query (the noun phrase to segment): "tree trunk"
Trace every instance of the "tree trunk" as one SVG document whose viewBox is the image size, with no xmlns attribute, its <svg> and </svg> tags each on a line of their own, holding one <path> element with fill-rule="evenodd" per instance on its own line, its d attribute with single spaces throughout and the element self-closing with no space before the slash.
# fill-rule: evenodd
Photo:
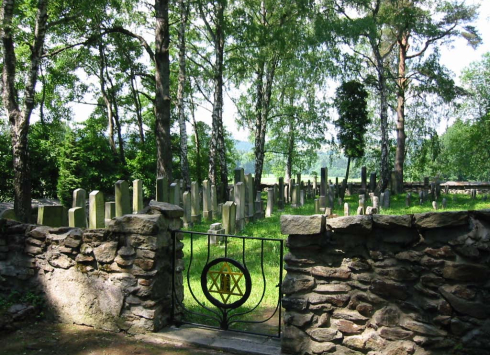
<svg viewBox="0 0 490 355">
<path fill-rule="evenodd" d="M 195 118 L 194 106 L 192 103 L 192 115 L 194 131 L 194 138 L 196 150 L 196 178 L 198 183 L 201 184 L 203 180 L 201 173 L 202 169 L 201 164 L 201 149 L 199 133 L 196 119 Z"/>
<path fill-rule="evenodd" d="M 397 142 L 395 160 L 395 172 L 397 187 L 397 193 L 403 193 L 403 174 L 405 155 L 405 146 L 406 136 L 404 128 L 405 118 L 405 93 L 407 85 L 406 72 L 406 59 L 409 46 L 408 41 L 409 37 L 409 33 L 404 33 L 398 42 L 399 46 L 398 84 L 397 97 L 397 125 L 396 129 L 397 133 Z"/>
<path fill-rule="evenodd" d="M 382 66 L 378 69 L 379 73 L 379 83 L 380 105 L 380 114 L 381 136 L 381 159 L 380 188 L 383 192 L 388 186 L 390 177 L 389 164 L 388 134 L 388 102 L 387 95 L 386 78 L 384 72 L 384 67 Z"/>
<path fill-rule="evenodd" d="M 3 87 L 3 102 L 10 124 L 12 144 L 14 179 L 14 211 L 18 220 L 29 224 L 31 217 L 31 177 L 29 163 L 28 134 L 30 117 L 34 107 L 35 89 L 38 77 L 40 62 L 45 40 L 46 32 L 48 0 L 38 0 L 36 22 L 34 32 L 34 41 L 31 45 L 31 51 L 29 69 L 25 85 L 23 108 L 21 112 L 15 87 L 16 65 L 16 59 L 14 45 L 12 22 L 14 10 L 14 0 L 3 0 L 1 16 L 2 28 L 1 34 L 3 47 L 3 73 L 2 77 Z"/>
<path fill-rule="evenodd" d="M 212 116 L 212 132 L 209 155 L 209 170 L 208 177 L 212 185 L 217 185 L 218 162 L 220 166 L 220 181 L 221 179 L 220 193 L 221 199 L 226 198 L 225 189 L 227 184 L 226 164 L 224 148 L 223 125 L 222 121 L 223 101 L 223 79 L 224 57 L 224 11 L 225 5 L 222 0 L 217 0 L 215 19 L 216 17 L 214 31 L 208 26 L 208 30 L 211 36 L 214 40 L 215 62 L 213 66 L 214 76 L 214 86 L 213 109 Z M 226 178 L 223 182 L 224 173 Z"/>
<path fill-rule="evenodd" d="M 179 44 L 179 70 L 178 85 L 177 100 L 178 116 L 180 135 L 180 161 L 182 177 L 184 181 L 185 189 L 191 185 L 189 169 L 187 141 L 186 123 L 184 105 L 184 95 L 186 79 L 186 62 L 185 58 L 186 50 L 185 34 L 186 30 L 186 25 L 188 20 L 189 6 L 184 0 L 179 0 L 180 20 L 180 26 L 178 34 L 179 38 L 178 40 Z"/>
<path fill-rule="evenodd" d="M 114 122 L 113 107 L 106 89 L 105 75 L 105 71 L 106 65 L 104 51 L 102 43 L 99 43 L 99 56 L 100 62 L 99 75 L 100 85 L 102 97 L 106 106 L 108 123 L 108 136 L 109 144 L 113 153 L 113 154 L 117 155 L 117 148 L 114 139 Z"/>
<path fill-rule="evenodd" d="M 156 87 L 155 108 L 156 130 L 155 135 L 156 139 L 157 159 L 157 177 L 166 177 L 168 181 L 172 181 L 172 158 L 170 134 L 170 122 L 171 118 L 170 111 L 170 72 L 169 49 L 169 37 L 168 0 L 155 0 L 155 13 L 156 17 L 155 40 L 155 70 Z"/>
<path fill-rule="evenodd" d="M 131 67 L 130 70 L 130 78 L 131 90 L 135 106 L 135 110 L 137 119 L 139 135 L 140 137 L 140 141 L 142 145 L 145 143 L 145 139 L 143 126 L 142 109 L 141 103 L 138 92 L 137 93 L 136 83 L 136 79 L 133 67 Z M 129 55 L 128 58 L 129 60 Z"/>
<path fill-rule="evenodd" d="M 346 185 L 347 184 L 349 175 L 350 165 L 351 157 L 348 157 L 347 165 L 346 169 L 345 178 Z"/>
<path fill-rule="evenodd" d="M 285 180 L 288 184 L 292 176 L 292 170 L 293 158 L 295 143 L 294 132 L 295 134 L 294 125 L 294 117 L 291 117 L 291 118 L 289 122 L 289 127 L 288 148 L 287 156 L 286 169 L 286 178 Z"/>
</svg>

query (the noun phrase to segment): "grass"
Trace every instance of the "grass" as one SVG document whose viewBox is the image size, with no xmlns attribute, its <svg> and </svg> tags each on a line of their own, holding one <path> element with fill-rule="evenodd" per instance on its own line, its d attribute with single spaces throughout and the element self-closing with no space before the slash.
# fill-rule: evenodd
<svg viewBox="0 0 490 355">
<path fill-rule="evenodd" d="M 229 238 L 227 244 L 227 256 L 236 260 L 246 265 L 251 275 L 252 283 L 252 290 L 250 298 L 241 307 L 229 313 L 240 313 L 255 310 L 244 316 L 246 321 L 264 319 L 272 313 L 278 302 L 279 296 L 277 286 L 279 282 L 279 273 L 282 267 L 282 261 L 280 257 L 280 244 L 273 241 L 263 241 L 248 239 Z M 187 317 L 187 321 L 215 326 L 220 322 L 211 320 L 216 314 L 211 311 L 203 311 L 198 303 L 207 307 L 213 307 L 202 292 L 200 280 L 201 272 L 207 262 L 225 255 L 225 243 L 208 246 L 208 235 L 190 234 L 185 233 L 184 238 L 184 260 L 186 269 L 184 273 L 184 303 L 186 308 L 203 315 Z M 269 238 L 273 240 L 284 240 L 286 236 L 282 235 L 280 231 L 280 218 L 281 214 L 298 215 L 315 215 L 313 199 L 309 199 L 304 206 L 296 208 L 286 205 L 284 211 L 275 210 L 270 218 L 261 219 L 247 225 L 238 235 L 260 238 Z M 411 206 L 405 206 L 406 194 L 391 196 L 391 208 L 381 210 L 379 214 L 391 214 L 395 215 L 412 214 L 433 211 L 432 203 L 428 201 L 422 204 L 417 201 L 418 197 L 413 194 Z M 469 195 L 458 195 L 446 195 L 447 203 L 446 211 L 459 210 L 473 210 L 490 208 L 490 202 L 485 201 L 479 196 L 476 200 L 472 200 Z M 216 218 L 212 221 L 196 224 L 188 230 L 206 233 L 211 223 L 222 222 Z M 356 211 L 358 204 L 358 195 L 346 196 L 345 201 L 351 206 L 350 211 Z M 254 330 L 257 326 L 234 324 L 232 328 L 244 330 Z M 343 205 L 336 203 L 333 213 L 339 216 L 344 216 Z M 245 283 L 243 277 L 238 284 L 241 289 L 245 290 Z M 229 302 L 233 302 L 241 297 L 231 296 Z M 265 332 L 274 332 L 274 328 L 267 328 Z M 263 299 L 259 307 L 255 308 L 262 297 L 264 293 Z M 208 288 L 212 287 L 212 281 L 208 279 Z M 193 300 L 191 289 L 198 301 Z M 214 298 L 220 298 L 219 294 L 213 294 Z M 442 204 L 443 195 L 437 203 Z M 266 202 L 266 193 L 261 196 Z M 242 252 L 245 247 L 245 260 Z M 190 261 L 191 249 L 193 257 Z M 285 244 L 282 251 L 286 252 Z M 187 283 L 187 274 L 189 279 Z"/>
</svg>

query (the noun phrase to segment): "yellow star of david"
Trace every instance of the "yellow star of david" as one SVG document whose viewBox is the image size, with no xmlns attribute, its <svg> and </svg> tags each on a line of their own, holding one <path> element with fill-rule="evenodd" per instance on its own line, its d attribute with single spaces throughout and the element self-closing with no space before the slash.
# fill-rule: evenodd
<svg viewBox="0 0 490 355">
<path fill-rule="evenodd" d="M 212 283 L 209 289 L 209 293 L 218 293 L 220 296 L 224 304 L 226 304 L 231 296 L 242 296 L 244 295 L 239 285 L 239 280 L 243 277 L 243 273 L 239 272 L 233 272 L 230 266 L 227 262 L 223 262 L 221 267 L 219 271 L 207 271 Z"/>
</svg>

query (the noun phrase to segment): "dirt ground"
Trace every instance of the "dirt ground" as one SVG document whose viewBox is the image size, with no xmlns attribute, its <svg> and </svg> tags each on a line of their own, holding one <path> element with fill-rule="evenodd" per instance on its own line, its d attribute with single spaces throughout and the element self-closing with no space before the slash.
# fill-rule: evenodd
<svg viewBox="0 0 490 355">
<path fill-rule="evenodd" d="M 43 322 L 24 327 L 8 334 L 0 333 L 0 355 L 32 355 L 36 354 L 43 355 L 137 355 L 154 355 L 158 354 L 173 355 L 209 355 L 213 354 L 232 355 L 229 353 L 214 350 L 198 349 L 169 343 L 157 344 L 152 344 L 140 341 L 129 335 L 122 333 L 112 333 L 84 326 L 61 324 L 52 324 Z"/>
</svg>

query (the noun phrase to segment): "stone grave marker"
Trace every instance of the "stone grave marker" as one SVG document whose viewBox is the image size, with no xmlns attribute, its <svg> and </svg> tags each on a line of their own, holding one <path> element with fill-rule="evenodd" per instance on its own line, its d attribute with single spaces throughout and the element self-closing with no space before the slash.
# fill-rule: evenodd
<svg viewBox="0 0 490 355">
<path fill-rule="evenodd" d="M 76 212 L 76 216 L 77 218 L 76 222 L 75 220 L 73 221 L 78 223 L 76 227 L 87 228 L 86 207 L 86 192 L 84 189 L 78 188 L 73 191 L 73 199 L 72 208 L 76 207 L 80 207 L 83 209 L 80 211 Z M 86 222 L 82 225 L 79 223 L 82 218 Z"/>
<path fill-rule="evenodd" d="M 104 196 L 102 192 L 97 190 L 93 191 L 89 194 L 89 228 L 94 229 L 105 228 L 105 209 Z"/>
<path fill-rule="evenodd" d="M 279 195 L 278 208 L 280 211 L 284 210 L 285 201 L 284 191 L 285 193 L 284 186 L 284 179 L 283 177 L 279 177 L 278 181 Z"/>
<path fill-rule="evenodd" d="M 222 236 L 218 236 L 218 234 L 225 234 L 225 229 L 223 228 L 221 223 L 215 223 L 211 224 L 209 229 L 207 232 L 209 235 L 209 241 L 211 245 L 215 245 L 219 244 L 223 241 L 223 237 Z"/>
<path fill-rule="evenodd" d="M 223 206 L 222 211 L 223 223 L 223 227 L 225 231 L 225 234 L 234 235 L 236 232 L 236 204 L 232 201 L 227 201 Z"/>
<path fill-rule="evenodd" d="M 383 200 L 383 208 L 387 209 L 390 208 L 390 191 L 387 189 L 385 192 Z"/>
<path fill-rule="evenodd" d="M 46 226 L 55 227 L 60 227 L 67 226 L 68 222 L 67 217 L 67 212 L 66 207 L 59 205 L 52 205 L 48 206 L 38 206 L 37 224 Z"/>
<path fill-rule="evenodd" d="M 105 218 L 104 222 L 106 225 L 108 221 L 112 220 L 115 216 L 116 210 L 115 206 L 115 202 L 105 202 L 105 206 L 104 213 Z"/>
<path fill-rule="evenodd" d="M 188 190 L 183 193 L 183 208 L 184 212 L 183 219 L 183 224 L 185 228 L 188 228 L 193 226 L 192 218 L 192 214 L 191 209 L 192 211 L 191 198 L 191 194 Z"/>
<path fill-rule="evenodd" d="M 203 208 L 203 218 L 207 221 L 211 221 L 212 219 L 211 201 L 210 192 L 210 183 L 207 179 L 202 182 L 202 188 Z"/>
<path fill-rule="evenodd" d="M 191 181 L 191 222 L 194 223 L 200 223 L 201 219 L 200 201 L 199 186 L 197 182 L 193 181 L 192 183 Z"/>
<path fill-rule="evenodd" d="M 120 217 L 131 213 L 131 209 L 129 189 L 129 185 L 127 181 L 123 180 L 118 180 L 115 185 L 115 189 L 116 217 Z"/>
<path fill-rule="evenodd" d="M 168 179 L 164 177 L 158 177 L 156 181 L 156 201 L 159 202 L 169 202 L 168 191 Z"/>
<path fill-rule="evenodd" d="M 363 207 L 359 206 L 357 209 L 357 215 L 363 215 L 364 213 Z"/>
<path fill-rule="evenodd" d="M 344 203 L 344 216 L 349 216 L 350 214 L 350 207 L 348 203 L 346 203 L 348 202 Z"/>
<path fill-rule="evenodd" d="M 235 186 L 235 193 L 236 215 L 236 227 L 237 231 L 242 231 L 245 225 L 245 184 L 242 182 L 238 182 Z"/>
<path fill-rule="evenodd" d="M 375 172 L 370 174 L 370 183 L 369 190 L 372 192 L 374 192 L 376 188 L 376 174 Z"/>
<path fill-rule="evenodd" d="M 267 191 L 267 205 L 265 215 L 265 217 L 271 217 L 273 212 L 273 190 L 272 188 L 268 188 Z M 298 186 L 300 185 L 295 185 Z M 296 189 L 295 190 L 296 192 Z"/>
<path fill-rule="evenodd" d="M 68 210 L 68 222 L 69 220 L 68 226 L 74 228 L 86 228 L 86 215 L 83 207 L 73 207 Z"/>
<path fill-rule="evenodd" d="M 405 203 L 406 207 L 410 207 L 411 205 L 411 194 L 409 191 L 406 195 Z"/>
<path fill-rule="evenodd" d="M 132 208 L 134 215 L 143 209 L 143 185 L 141 180 L 137 179 L 133 181 L 133 201 Z"/>
<path fill-rule="evenodd" d="M 212 213 L 215 218 L 220 218 L 221 216 L 220 209 L 219 211 L 218 204 L 217 189 L 215 185 L 211 185 L 211 209 Z"/>
</svg>

